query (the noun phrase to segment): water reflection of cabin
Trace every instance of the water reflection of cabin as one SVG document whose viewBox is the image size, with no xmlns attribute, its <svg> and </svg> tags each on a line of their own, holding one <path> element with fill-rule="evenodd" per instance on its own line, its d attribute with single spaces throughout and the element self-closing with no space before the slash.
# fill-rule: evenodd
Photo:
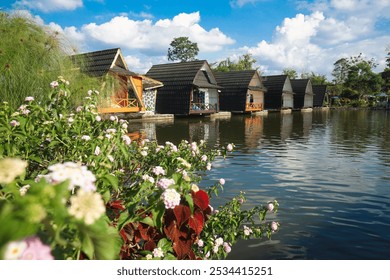
<svg viewBox="0 0 390 280">
<path fill-rule="evenodd" d="M 328 98 L 327 85 L 312 85 L 313 93 L 314 94 L 313 99 L 313 107 L 323 107 L 326 105 L 324 104 L 329 104 Z"/>
<path fill-rule="evenodd" d="M 299 109 L 312 108 L 313 106 L 313 92 L 312 85 L 310 79 L 291 79 L 291 83 L 294 94 L 295 92 L 294 99 L 294 109 Z"/>
<path fill-rule="evenodd" d="M 294 95 L 290 79 L 287 75 L 272 75 L 270 76 L 263 76 L 263 84 L 267 91 L 265 95 L 264 102 L 264 109 L 271 110 L 292 109 L 294 105 Z"/>
<path fill-rule="evenodd" d="M 109 85 L 107 81 L 103 82 L 103 90 L 112 90 L 113 94 L 105 100 L 101 100 L 98 110 L 101 113 L 126 113 L 146 111 L 145 100 L 150 100 L 150 96 L 155 99 L 155 89 L 162 86 L 162 83 L 153 79 L 129 71 L 127 65 L 119 48 L 110 49 L 74 55 L 71 57 L 76 66 L 80 67 L 80 70 L 88 75 L 96 77 L 107 77 L 109 74 L 116 81 Z"/>
<path fill-rule="evenodd" d="M 218 91 L 219 87 L 209 65 L 206 60 L 197 60 L 193 61 L 155 65 L 146 73 L 146 76 L 160 81 L 165 85 L 158 89 L 156 104 L 156 112 L 162 114 L 187 115 L 202 115 L 215 113 L 219 111 Z"/>
<path fill-rule="evenodd" d="M 213 72 L 219 86 L 223 86 L 219 94 L 220 111 L 227 111 L 235 113 L 244 113 L 260 111 L 264 109 L 264 89 L 260 75 L 257 70 L 246 70 L 242 71 L 216 72 Z"/>
</svg>

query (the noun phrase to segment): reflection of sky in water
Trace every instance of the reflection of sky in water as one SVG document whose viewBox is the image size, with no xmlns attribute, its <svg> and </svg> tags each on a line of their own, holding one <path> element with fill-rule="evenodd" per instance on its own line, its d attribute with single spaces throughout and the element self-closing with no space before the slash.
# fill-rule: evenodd
<svg viewBox="0 0 390 280">
<path fill-rule="evenodd" d="M 274 235 L 271 241 L 252 240 L 239 242 L 233 249 L 230 258 L 242 258 L 243 254 L 250 259 L 390 259 L 390 115 L 385 112 L 364 112 L 316 112 L 302 114 L 298 112 L 289 115 L 273 114 L 258 119 L 251 117 L 235 116 L 230 120 L 212 121 L 201 119 L 176 121 L 170 125 L 156 125 L 156 138 L 164 142 L 172 139 L 175 135 L 181 139 L 193 140 L 206 139 L 210 145 L 225 145 L 232 142 L 236 144 L 236 149 L 232 155 L 225 159 L 219 159 L 213 163 L 213 168 L 201 183 L 204 187 L 212 184 L 221 178 L 226 180 L 225 189 L 217 199 L 212 199 L 214 206 L 222 204 L 241 191 L 245 191 L 248 198 L 246 208 L 276 199 L 280 202 L 280 212 L 270 218 L 279 220 L 282 225 L 281 231 Z"/>
</svg>

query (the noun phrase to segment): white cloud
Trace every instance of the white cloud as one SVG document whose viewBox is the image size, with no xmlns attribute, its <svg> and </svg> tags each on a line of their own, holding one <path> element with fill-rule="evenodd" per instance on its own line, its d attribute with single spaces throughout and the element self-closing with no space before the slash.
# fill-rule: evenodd
<svg viewBox="0 0 390 280">
<path fill-rule="evenodd" d="M 231 0 L 230 2 L 230 6 L 233 7 L 243 7 L 245 5 L 249 4 L 253 4 L 257 2 L 263 1 L 265 0 Z"/>
<path fill-rule="evenodd" d="M 146 19 L 142 20 L 134 20 L 130 19 L 126 16 L 116 16 L 109 21 L 101 24 L 91 23 L 85 25 L 80 28 L 70 27 L 63 28 L 63 32 L 81 43 L 83 41 L 89 44 L 99 44 L 112 47 L 118 47 L 130 51 L 138 51 L 151 54 L 165 55 L 172 40 L 176 37 L 187 36 L 192 42 L 196 42 L 201 52 L 213 52 L 221 50 L 224 46 L 233 44 L 234 40 L 222 33 L 218 28 L 214 28 L 208 31 L 199 25 L 200 19 L 200 15 L 198 11 L 190 14 L 182 13 L 171 19 L 162 19 L 154 23 L 150 20 Z"/>
<path fill-rule="evenodd" d="M 15 3 L 15 6 L 24 8 L 33 9 L 45 12 L 49 12 L 63 10 L 74 10 L 78 8 L 83 6 L 83 0 L 20 0 Z"/>
<path fill-rule="evenodd" d="M 375 2 L 364 0 L 336 0 L 326 1 L 320 0 L 313 3 L 305 3 L 301 7 L 315 7 L 309 15 L 298 14 L 291 18 L 285 18 L 281 25 L 276 27 L 272 40 L 268 41 L 262 40 L 254 47 L 243 47 L 240 51 L 251 53 L 261 65 L 266 65 L 263 69 L 270 73 L 291 67 L 300 72 L 313 72 L 330 76 L 335 61 L 342 57 L 356 56 L 361 52 L 368 59 L 375 58 L 379 64 L 377 70 L 381 71 L 385 64 L 384 59 L 386 46 L 390 43 L 390 34 L 376 29 L 377 22 L 382 18 L 390 18 L 390 0 L 380 0 Z"/>
</svg>

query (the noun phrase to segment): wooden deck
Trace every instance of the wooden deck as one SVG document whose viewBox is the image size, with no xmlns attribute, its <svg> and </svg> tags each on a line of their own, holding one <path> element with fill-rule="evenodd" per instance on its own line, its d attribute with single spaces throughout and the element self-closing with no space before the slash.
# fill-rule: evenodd
<svg viewBox="0 0 390 280">
<path fill-rule="evenodd" d="M 212 114 L 217 112 L 216 106 L 212 105 L 213 104 L 199 103 L 191 103 L 191 104 L 189 112 L 190 115 L 197 115 Z"/>
<path fill-rule="evenodd" d="M 114 98 L 112 99 L 113 105 L 112 107 L 106 107 L 98 108 L 98 112 L 101 113 L 134 113 L 144 111 L 144 108 L 141 106 L 139 106 L 137 99 L 128 99 Z"/>
<path fill-rule="evenodd" d="M 246 107 L 245 111 L 247 112 L 251 112 L 262 111 L 263 109 L 263 105 L 259 103 L 246 103 Z"/>
</svg>

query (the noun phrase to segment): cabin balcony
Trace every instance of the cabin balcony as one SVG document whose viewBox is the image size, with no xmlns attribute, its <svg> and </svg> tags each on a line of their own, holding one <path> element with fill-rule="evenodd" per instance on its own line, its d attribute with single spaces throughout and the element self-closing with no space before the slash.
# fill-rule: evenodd
<svg viewBox="0 0 390 280">
<path fill-rule="evenodd" d="M 246 112 L 262 111 L 263 109 L 263 104 L 259 103 L 255 103 L 251 102 L 250 103 L 246 103 Z"/>
<path fill-rule="evenodd" d="M 189 113 L 191 115 L 197 115 L 208 114 L 212 114 L 217 112 L 217 104 L 213 105 L 208 103 L 191 103 Z"/>
<path fill-rule="evenodd" d="M 98 110 L 99 113 L 123 113 L 132 112 L 130 113 L 143 111 L 143 109 L 141 105 L 140 107 L 138 100 L 135 98 L 129 99 L 125 98 L 112 98 L 112 101 L 109 107 L 99 107 Z"/>
</svg>

